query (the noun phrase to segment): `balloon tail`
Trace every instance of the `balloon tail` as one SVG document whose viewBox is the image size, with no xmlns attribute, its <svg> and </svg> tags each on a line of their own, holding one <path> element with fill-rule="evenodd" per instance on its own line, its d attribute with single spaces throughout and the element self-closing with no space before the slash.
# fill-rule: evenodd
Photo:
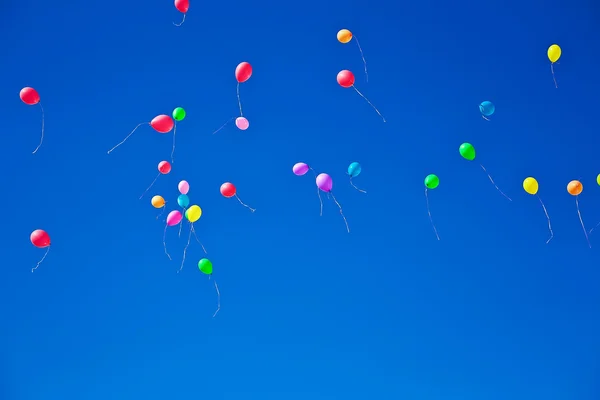
<svg viewBox="0 0 600 400">
<path fill-rule="evenodd" d="M 320 190 L 317 186 L 317 192 L 320 203 L 320 216 L 322 216 L 323 210 L 323 202 L 320 194 Z M 309 169 L 313 171 L 313 174 L 315 175 L 315 179 L 317 176 L 316 171 L 311 167 L 309 165 Z"/>
<path fill-rule="evenodd" d="M 36 270 L 45 259 L 47 256 L 50 250 L 50 246 L 49 245 L 43 257 L 42 258 L 31 271 L 32 273 Z"/>
<path fill-rule="evenodd" d="M 372 107 L 383 120 L 383 122 L 386 122 L 386 120 L 383 116 L 375 106 L 353 85 L 354 90 Z"/>
<path fill-rule="evenodd" d="M 188 236 L 188 240 L 183 252 L 182 262 L 181 263 L 180 268 L 177 273 L 181 272 L 185 262 L 187 250 L 190 244 L 191 240 L 193 226 L 190 222 L 191 227 L 190 228 L 190 232 Z"/>
<path fill-rule="evenodd" d="M 180 226 L 178 234 L 178 237 L 181 237 L 181 233 L 183 224 L 181 223 L 179 224 Z"/>
<path fill-rule="evenodd" d="M 255 209 L 242 202 L 240 198 L 239 198 L 236 193 L 235 196 L 242 205 L 247 208 L 252 212 L 255 212 Z"/>
<path fill-rule="evenodd" d="M 116 145 L 111 149 L 106 153 L 109 154 L 121 145 L 125 143 L 134 132 L 141 126 L 147 124 L 147 122 L 143 122 L 143 123 L 138 124 L 121 142 Z"/>
<path fill-rule="evenodd" d="M 215 131 L 212 133 L 215 134 L 227 126 L 235 117 L 232 117 L 232 118 L 228 120 L 228 121 Z"/>
<path fill-rule="evenodd" d="M 220 297 L 221 297 L 219 289 L 217 284 L 215 280 L 213 280 L 217 295 L 217 309 L 213 315 L 213 319 L 215 317 L 220 310 L 221 306 L 220 301 Z"/>
<path fill-rule="evenodd" d="M 366 82 L 368 82 L 368 76 L 366 59 L 365 59 L 363 51 L 358 40 L 356 36 L 353 36 L 356 42 L 361 55 L 362 60 L 364 65 L 364 70 L 366 78 Z"/>
<path fill-rule="evenodd" d="M 553 67 L 554 63 L 551 63 L 551 71 L 553 79 L 555 86 L 555 88 L 558 88 L 557 82 L 555 76 L 554 69 Z"/>
<path fill-rule="evenodd" d="M 34 154 L 38 151 L 41 146 L 43 142 L 44 136 L 44 129 L 45 121 L 44 114 L 44 110 L 41 103 L 42 102 L 38 103 L 40 107 L 42 115 L 42 119 L 41 136 L 40 143 L 32 153 L 33 154 Z"/>
<path fill-rule="evenodd" d="M 490 181 L 494 186 L 500 194 L 501 194 L 510 201 L 512 201 L 512 199 L 502 192 L 494 181 L 490 174 L 489 174 L 485 168 L 481 163 L 480 166 L 484 171 L 487 175 Z"/>
<path fill-rule="evenodd" d="M 579 207 L 578 198 L 578 196 L 576 196 L 576 203 L 577 211 L 581 225 L 585 235 L 587 243 L 590 248 L 592 247 L 589 241 L 589 239 L 587 231 L 584 225 Z"/>
<path fill-rule="evenodd" d="M 171 256 L 170 255 L 167 250 L 166 241 L 166 234 L 168 226 L 166 223 L 163 234 L 163 243 L 164 251 L 167 256 L 170 259 L 168 260 L 172 260 Z"/>
<path fill-rule="evenodd" d="M 433 221 L 430 209 L 428 195 L 428 190 L 426 187 L 425 192 L 426 202 L 428 215 L 432 226 L 435 233 L 436 237 L 439 242 L 440 238 L 438 234 L 437 229 Z"/>
<path fill-rule="evenodd" d="M 159 171 L 159 173 L 155 178 L 150 185 L 139 198 L 140 201 L 144 196 L 152 187 L 159 177 L 161 173 Z"/>
<path fill-rule="evenodd" d="M 177 125 L 176 122 L 174 126 L 173 139 L 171 157 L 171 163 L 174 163 L 174 155 L 176 143 L 176 131 Z"/>
<path fill-rule="evenodd" d="M 193 226 L 192 224 L 192 231 L 195 238 L 198 243 L 199 243 L 203 250 L 206 255 L 207 253 L 207 252 L 204 246 L 199 239 L 197 235 Z"/>
<path fill-rule="evenodd" d="M 482 118 L 487 121 L 492 121 L 484 115 L 482 115 Z"/>
<path fill-rule="evenodd" d="M 352 181 L 352 177 L 350 177 L 350 182 L 351 186 L 357 190 L 358 191 L 364 193 L 368 193 L 364 190 L 360 189 L 357 187 L 356 187 Z"/>
<path fill-rule="evenodd" d="M 173 23 L 174 25 L 178 27 L 182 25 L 184 22 L 186 17 L 186 13 L 183 14 L 183 18 L 182 20 L 179 24 Z"/>
<path fill-rule="evenodd" d="M 342 208 L 340 204 L 335 197 L 332 192 L 328 192 L 328 194 L 330 194 L 332 198 L 338 207 L 340 211 L 340 213 L 345 223 L 347 230 L 348 233 L 350 233 L 349 225 L 348 224 L 346 218 L 343 213 Z"/>
<path fill-rule="evenodd" d="M 239 105 L 240 117 L 243 117 L 242 107 L 241 103 L 240 92 L 240 84 L 238 81 L 237 86 L 237 88 L 236 88 L 238 104 Z"/>
<path fill-rule="evenodd" d="M 156 217 L 157 220 L 161 215 L 163 215 L 166 209 L 166 205 L 163 205 L 162 210 Z"/>
<path fill-rule="evenodd" d="M 548 226 L 551 235 L 550 237 L 547 241 L 546 244 L 548 244 L 553 238 L 553 232 L 549 215 L 545 206 L 543 202 L 539 196 L 538 195 L 538 200 L 539 200 L 541 204 L 546 217 L 547 218 Z"/>
</svg>

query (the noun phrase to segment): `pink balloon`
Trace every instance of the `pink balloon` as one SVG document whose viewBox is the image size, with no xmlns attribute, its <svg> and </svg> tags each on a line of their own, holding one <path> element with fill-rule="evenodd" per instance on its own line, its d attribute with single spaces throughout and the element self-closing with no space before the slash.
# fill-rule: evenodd
<svg viewBox="0 0 600 400">
<path fill-rule="evenodd" d="M 188 182 L 184 180 L 182 180 L 178 185 L 178 190 L 179 190 L 181 194 L 187 195 L 188 191 L 189 193 L 190 186 Z"/>
<path fill-rule="evenodd" d="M 293 173 L 298 176 L 302 176 L 306 174 L 309 170 L 309 166 L 305 163 L 299 162 L 301 163 L 296 163 L 293 167 Z"/>
<path fill-rule="evenodd" d="M 167 224 L 168 226 L 172 226 L 176 225 L 180 223 L 183 217 L 182 213 L 179 211 L 175 210 L 175 211 L 170 212 L 167 217 Z"/>
<path fill-rule="evenodd" d="M 322 173 L 318 175 L 316 179 L 316 183 L 319 189 L 325 192 L 330 192 L 332 188 L 333 183 L 332 179 L 329 175 L 325 173 Z"/>
<path fill-rule="evenodd" d="M 236 126 L 241 130 L 245 130 L 248 129 L 249 125 L 249 121 L 244 117 L 238 117 L 235 122 Z"/>
</svg>

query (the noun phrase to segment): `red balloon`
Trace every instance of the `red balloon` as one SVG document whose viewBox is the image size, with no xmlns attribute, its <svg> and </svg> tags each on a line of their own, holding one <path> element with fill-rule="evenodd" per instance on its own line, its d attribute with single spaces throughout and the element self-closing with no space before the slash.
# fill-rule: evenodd
<svg viewBox="0 0 600 400">
<path fill-rule="evenodd" d="M 37 91 L 34 89 L 30 87 L 24 87 L 20 92 L 20 98 L 25 104 L 30 105 L 34 105 L 40 102 L 40 97 Z"/>
<path fill-rule="evenodd" d="M 166 161 L 161 161 L 158 165 L 158 169 L 161 174 L 167 174 L 171 171 L 171 167 L 172 168 L 170 163 Z"/>
<path fill-rule="evenodd" d="M 221 184 L 220 191 L 221 193 L 224 197 L 229 198 L 235 196 L 236 192 L 236 188 L 232 183 L 228 182 Z"/>
<path fill-rule="evenodd" d="M 173 129 L 174 125 L 174 121 L 170 116 L 166 115 L 158 115 L 149 123 L 157 132 L 162 133 L 168 133 Z"/>
<path fill-rule="evenodd" d="M 252 73 L 252 66 L 247 62 L 242 62 L 236 67 L 235 74 L 236 79 L 238 83 L 242 83 L 246 81 L 251 77 Z"/>
<path fill-rule="evenodd" d="M 175 0 L 174 3 L 174 4 L 178 11 L 185 14 L 188 11 L 189 7 L 189 0 Z"/>
<path fill-rule="evenodd" d="M 32 231 L 30 238 L 31 242 L 35 247 L 40 248 L 44 248 L 50 246 L 51 242 L 50 237 L 46 231 L 39 229 Z"/>
<path fill-rule="evenodd" d="M 349 88 L 353 86 L 355 82 L 355 78 L 352 72 L 348 70 L 343 70 L 339 72 L 337 76 L 337 80 L 338 84 L 344 88 Z"/>
</svg>

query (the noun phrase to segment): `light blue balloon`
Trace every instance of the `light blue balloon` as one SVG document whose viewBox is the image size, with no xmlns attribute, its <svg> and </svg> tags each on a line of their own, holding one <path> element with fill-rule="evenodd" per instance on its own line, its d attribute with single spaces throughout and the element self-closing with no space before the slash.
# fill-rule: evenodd
<svg viewBox="0 0 600 400">
<path fill-rule="evenodd" d="M 180 207 L 184 208 L 188 207 L 189 203 L 190 203 L 189 199 L 187 195 L 182 194 L 178 196 L 177 202 Z"/>
<path fill-rule="evenodd" d="M 361 166 L 358 162 L 354 162 L 350 164 L 348 168 L 348 175 L 353 178 L 356 177 L 360 174 L 362 170 Z"/>
<path fill-rule="evenodd" d="M 479 105 L 480 113 L 487 117 L 491 116 L 495 112 L 495 108 L 494 104 L 489 101 L 484 101 Z"/>
</svg>

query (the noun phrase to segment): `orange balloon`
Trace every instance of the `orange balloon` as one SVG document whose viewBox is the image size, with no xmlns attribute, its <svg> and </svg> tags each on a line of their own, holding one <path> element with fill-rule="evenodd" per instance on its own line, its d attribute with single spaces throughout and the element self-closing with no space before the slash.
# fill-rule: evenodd
<svg viewBox="0 0 600 400">
<path fill-rule="evenodd" d="M 341 29 L 337 34 L 337 40 L 341 43 L 345 44 L 351 41 L 351 40 L 353 36 L 351 32 L 347 29 Z"/>
<path fill-rule="evenodd" d="M 153 207 L 158 208 L 162 208 L 164 205 L 165 207 L 165 201 L 163 197 L 159 195 L 155 195 L 151 200 L 151 203 Z"/>
<path fill-rule="evenodd" d="M 567 185 L 567 189 L 568 193 L 574 196 L 577 196 L 582 193 L 583 189 L 583 186 L 581 182 L 577 180 L 573 180 Z"/>
</svg>

